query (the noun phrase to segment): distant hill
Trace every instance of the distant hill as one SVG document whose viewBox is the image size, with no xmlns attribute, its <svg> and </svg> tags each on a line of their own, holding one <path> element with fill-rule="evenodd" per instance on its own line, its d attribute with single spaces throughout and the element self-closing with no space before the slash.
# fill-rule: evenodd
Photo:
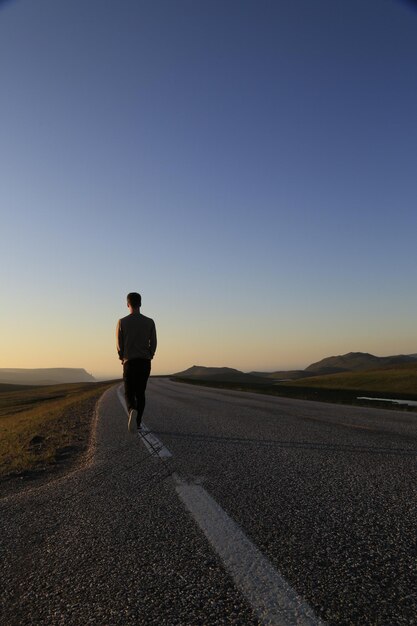
<svg viewBox="0 0 417 626">
<path fill-rule="evenodd" d="M 368 353 L 356 352 L 352 352 L 344 355 L 334 356 L 326 358 L 307 367 L 304 371 L 310 374 L 321 375 L 347 372 L 362 371 L 410 363 L 415 363 L 416 359 L 415 355 L 400 355 L 384 357 L 378 357 Z"/>
<path fill-rule="evenodd" d="M 332 389 L 339 389 L 360 391 L 367 392 L 376 392 L 380 394 L 385 394 L 385 397 L 392 397 L 386 394 L 405 394 L 412 397 L 416 397 L 417 387 L 417 359 L 412 359 L 411 363 L 409 362 L 397 365 L 381 367 L 375 369 L 361 370 L 339 373 L 334 373 L 330 375 L 321 375 L 300 381 L 293 381 L 286 384 L 289 386 L 302 386 L 303 388 Z"/>
<path fill-rule="evenodd" d="M 66 383 L 91 382 L 95 382 L 95 378 L 84 369 L 80 368 L 41 368 L 35 369 L 13 368 L 0 368 L 0 383 L 7 384 L 36 385 L 46 385 Z"/>
<path fill-rule="evenodd" d="M 417 354 L 407 355 L 399 355 L 384 357 L 378 357 L 368 353 L 352 352 L 344 355 L 329 357 L 312 364 L 303 370 L 265 372 L 253 371 L 249 373 L 245 373 L 236 369 L 225 367 L 208 367 L 195 365 L 181 372 L 175 373 L 172 377 L 199 380 L 225 382 L 235 382 L 265 384 L 277 383 L 281 381 L 295 381 L 312 377 L 332 374 L 354 372 L 404 366 L 408 364 L 417 363 Z"/>
<path fill-rule="evenodd" d="M 193 366 L 183 371 L 174 374 L 174 376 L 182 377 L 195 378 L 193 377 L 200 378 L 204 376 L 208 376 L 218 374 L 223 374 L 227 375 L 230 374 L 243 373 L 236 369 L 225 367 L 210 367 L 193 365 Z"/>
<path fill-rule="evenodd" d="M 265 383 L 270 382 L 267 379 L 244 373 L 236 369 L 225 367 L 212 367 L 198 366 L 194 365 L 186 370 L 173 374 L 173 377 L 178 378 L 185 378 L 199 380 L 214 381 L 252 383 Z"/>
</svg>

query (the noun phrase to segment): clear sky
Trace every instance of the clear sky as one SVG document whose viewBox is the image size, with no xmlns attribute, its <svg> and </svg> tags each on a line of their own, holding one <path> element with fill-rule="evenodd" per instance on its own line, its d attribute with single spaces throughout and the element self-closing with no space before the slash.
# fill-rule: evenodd
<svg viewBox="0 0 417 626">
<path fill-rule="evenodd" d="M 143 313 L 156 319 L 159 343 L 152 373 L 171 373 L 195 364 L 265 370 L 300 367 L 330 355 L 362 350 L 379 355 L 417 352 L 417 11 L 411 3 L 392 0 L 37 0 L 0 1 L 0 258 L 1 262 L 0 367 L 83 367 L 97 376 L 121 375 L 114 344 L 116 320 L 127 313 L 125 295 L 138 290 L 143 296 Z"/>
</svg>

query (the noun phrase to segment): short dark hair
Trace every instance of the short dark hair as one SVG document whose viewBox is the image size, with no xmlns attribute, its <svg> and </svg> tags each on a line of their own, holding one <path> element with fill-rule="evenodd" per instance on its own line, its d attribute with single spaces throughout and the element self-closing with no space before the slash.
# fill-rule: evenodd
<svg viewBox="0 0 417 626">
<path fill-rule="evenodd" d="M 130 304 L 133 308 L 137 308 L 141 306 L 141 297 L 140 293 L 132 292 L 127 295 L 127 302 L 129 306 Z"/>
</svg>

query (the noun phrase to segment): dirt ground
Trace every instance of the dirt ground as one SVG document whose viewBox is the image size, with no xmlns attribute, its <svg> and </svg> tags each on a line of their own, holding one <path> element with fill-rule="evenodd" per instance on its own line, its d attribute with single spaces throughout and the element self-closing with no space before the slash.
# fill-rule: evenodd
<svg viewBox="0 0 417 626">
<path fill-rule="evenodd" d="M 0 497 L 4 497 L 48 482 L 76 469 L 83 464 L 90 445 L 93 433 L 97 402 L 99 398 L 93 397 L 72 405 L 63 414 L 61 419 L 63 427 L 70 433 L 70 441 L 68 445 L 58 449 L 54 461 L 41 465 L 35 469 L 13 473 L 0 479 Z M 33 445 L 42 445 L 42 440 L 38 443 Z"/>
</svg>

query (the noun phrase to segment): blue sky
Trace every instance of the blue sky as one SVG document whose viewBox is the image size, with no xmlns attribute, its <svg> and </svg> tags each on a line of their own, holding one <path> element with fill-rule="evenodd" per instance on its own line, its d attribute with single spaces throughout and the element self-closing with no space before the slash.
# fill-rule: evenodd
<svg viewBox="0 0 417 626">
<path fill-rule="evenodd" d="M 417 88 L 417 12 L 410 3 L 391 0 L 284 0 L 280 1 L 110 0 L 17 0 L 0 4 L 0 113 L 1 311 L 2 345 L 0 367 L 83 366 L 99 376 L 120 372 L 113 344 L 116 320 L 126 313 L 125 294 L 134 289 L 143 293 L 143 312 L 155 318 L 161 343 L 154 364 L 154 373 L 173 372 L 193 364 L 227 365 L 247 370 L 301 367 L 326 356 L 356 350 L 384 354 L 417 352 L 416 242 Z"/>
</svg>

